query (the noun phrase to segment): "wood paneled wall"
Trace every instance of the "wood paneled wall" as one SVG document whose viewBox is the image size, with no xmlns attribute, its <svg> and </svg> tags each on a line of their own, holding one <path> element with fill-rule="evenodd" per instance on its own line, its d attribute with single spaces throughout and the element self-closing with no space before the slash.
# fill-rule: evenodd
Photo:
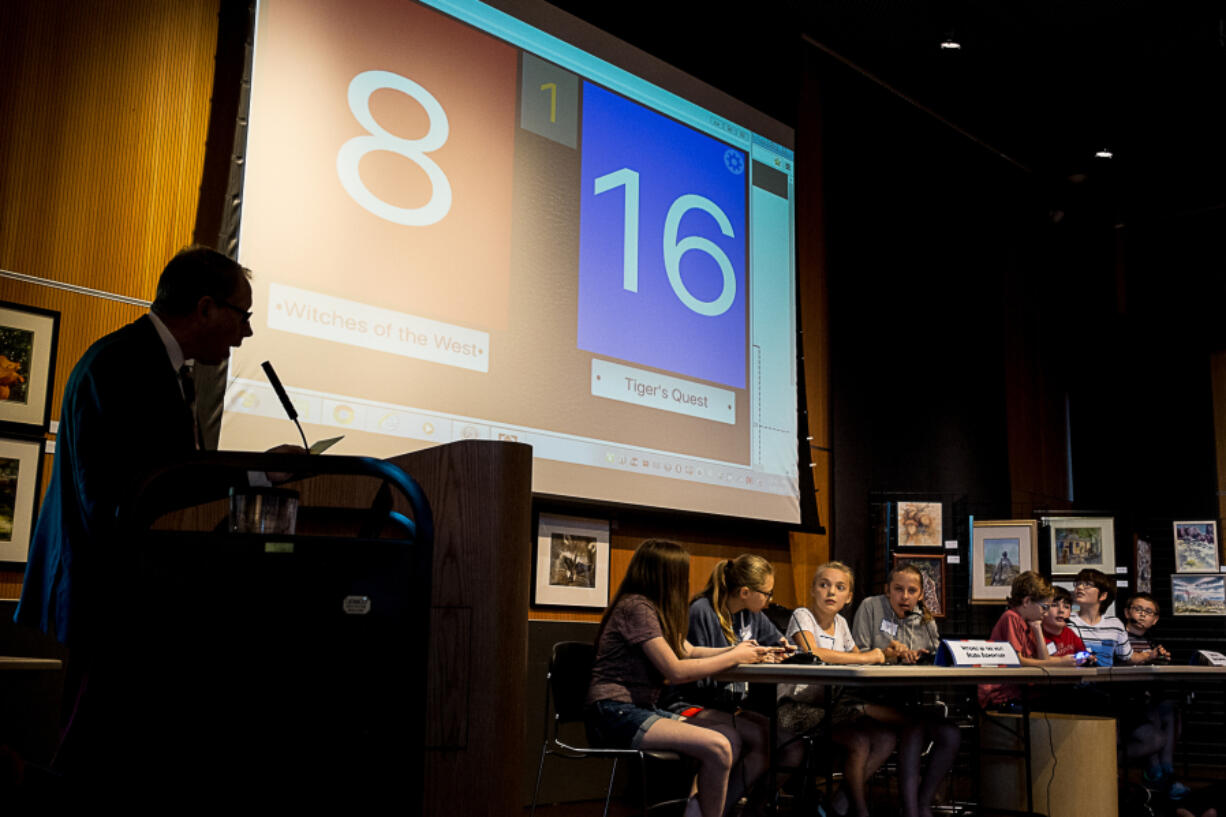
<svg viewBox="0 0 1226 817">
<path fill-rule="evenodd" d="M 0 24 L 0 268 L 149 301 L 164 261 L 191 239 L 204 152 L 216 36 L 217 0 L 113 0 L 86 4 L 51 0 L 5 2 Z M 6 279 L 4 297 L 62 311 L 60 354 L 52 416 L 58 416 L 58 402 L 70 367 L 90 342 L 131 319 L 132 311 L 98 299 L 76 299 L 43 287 L 21 287 Z"/>
<path fill-rule="evenodd" d="M 102 0 L 85 4 L 66 0 L 7 0 L 0 4 L 0 269 L 147 301 L 153 297 L 157 277 L 167 258 L 192 239 L 212 87 L 218 0 Z M 57 419 L 64 384 L 73 365 L 91 342 L 142 314 L 142 307 L 0 277 L 0 299 L 61 311 L 58 357 L 51 417 Z M 1 570 L 0 585 L 12 584 L 14 577 Z"/>
</svg>

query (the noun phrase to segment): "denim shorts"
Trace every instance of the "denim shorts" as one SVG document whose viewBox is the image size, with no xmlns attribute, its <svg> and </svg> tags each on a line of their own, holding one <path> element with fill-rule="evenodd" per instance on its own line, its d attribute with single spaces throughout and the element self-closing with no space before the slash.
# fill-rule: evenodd
<svg viewBox="0 0 1226 817">
<path fill-rule="evenodd" d="M 630 703 L 605 699 L 589 704 L 585 709 L 585 723 L 589 742 L 594 746 L 604 748 L 638 748 L 645 734 L 654 723 L 662 718 L 682 720 L 680 715 L 659 708 L 645 709 Z"/>
</svg>

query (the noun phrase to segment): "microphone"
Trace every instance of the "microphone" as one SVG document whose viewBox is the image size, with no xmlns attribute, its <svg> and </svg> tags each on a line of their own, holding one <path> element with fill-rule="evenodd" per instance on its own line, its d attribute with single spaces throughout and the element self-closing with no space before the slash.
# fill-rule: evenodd
<svg viewBox="0 0 1226 817">
<path fill-rule="evenodd" d="M 297 421 L 297 412 L 284 389 L 282 384 L 269 361 L 264 361 L 261 365 L 281 404 L 286 413 L 291 420 Z"/>
<path fill-rule="evenodd" d="M 303 443 L 303 448 L 309 452 L 310 448 L 298 419 L 298 414 L 273 368 L 269 361 L 264 361 L 261 365 L 282 406 L 287 415 L 294 423 L 298 430 Z"/>
</svg>

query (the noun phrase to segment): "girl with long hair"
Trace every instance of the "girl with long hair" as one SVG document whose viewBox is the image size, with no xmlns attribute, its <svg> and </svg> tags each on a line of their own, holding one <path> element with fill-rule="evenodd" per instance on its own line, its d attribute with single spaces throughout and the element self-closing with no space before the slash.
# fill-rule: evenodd
<svg viewBox="0 0 1226 817">
<path fill-rule="evenodd" d="M 748 641 L 717 648 L 693 646 L 686 638 L 686 599 L 689 577 L 689 554 L 674 542 L 653 539 L 643 542 L 633 555 L 625 577 L 603 618 L 596 639 L 596 655 L 586 701 L 585 719 L 591 741 L 598 746 L 674 751 L 694 758 L 700 763 L 696 793 L 687 805 L 684 817 L 722 817 L 741 796 L 744 775 L 732 774 L 733 766 L 743 753 L 743 743 L 730 714 L 706 708 L 689 719 L 657 707 L 661 687 L 697 681 L 742 663 L 759 663 L 770 654 L 770 649 Z"/>
</svg>

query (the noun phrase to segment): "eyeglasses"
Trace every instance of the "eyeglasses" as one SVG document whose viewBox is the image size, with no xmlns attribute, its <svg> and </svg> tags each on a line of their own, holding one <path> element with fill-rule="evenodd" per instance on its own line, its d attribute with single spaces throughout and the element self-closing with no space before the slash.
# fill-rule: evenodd
<svg viewBox="0 0 1226 817">
<path fill-rule="evenodd" d="M 1139 617 L 1144 616 L 1148 617 L 1157 615 L 1157 611 L 1147 608 L 1135 606 L 1131 606 L 1127 609 Z"/>
<path fill-rule="evenodd" d="M 773 597 L 773 591 L 764 591 L 760 589 L 756 588 L 749 588 L 752 590 L 763 595 L 769 603 Z"/>
<path fill-rule="evenodd" d="M 1074 586 L 1077 589 L 1085 587 L 1091 588 L 1095 587 L 1095 583 L 1088 581 L 1077 581 Z"/>
<path fill-rule="evenodd" d="M 216 303 L 225 306 L 239 315 L 244 323 L 249 322 L 254 313 L 248 310 L 243 310 L 223 299 L 218 299 Z"/>
<path fill-rule="evenodd" d="M 1041 609 L 1045 612 L 1051 608 L 1052 604 L 1048 603 L 1036 602 Z"/>
</svg>

